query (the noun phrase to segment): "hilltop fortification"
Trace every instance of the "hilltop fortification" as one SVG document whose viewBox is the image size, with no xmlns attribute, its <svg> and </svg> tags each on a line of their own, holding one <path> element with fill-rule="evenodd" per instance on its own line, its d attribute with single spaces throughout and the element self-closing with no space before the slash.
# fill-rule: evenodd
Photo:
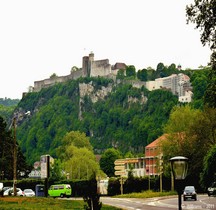
<svg viewBox="0 0 216 210">
<path fill-rule="evenodd" d="M 109 59 L 98 60 L 94 60 L 94 53 L 90 52 L 89 56 L 84 56 L 82 59 L 82 68 L 75 71 L 70 71 L 72 72 L 68 75 L 64 76 L 58 76 L 34 82 L 33 92 L 38 92 L 43 88 L 45 88 L 53 85 L 57 83 L 65 82 L 69 80 L 73 80 L 77 79 L 81 77 L 95 77 L 99 76 L 115 78 L 119 69 L 126 69 L 126 64 L 122 63 L 117 63 L 114 65 L 109 64 Z"/>
</svg>

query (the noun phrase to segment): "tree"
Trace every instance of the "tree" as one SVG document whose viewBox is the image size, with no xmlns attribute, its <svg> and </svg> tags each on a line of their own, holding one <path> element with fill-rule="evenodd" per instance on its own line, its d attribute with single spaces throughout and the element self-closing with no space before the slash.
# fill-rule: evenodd
<svg viewBox="0 0 216 210">
<path fill-rule="evenodd" d="M 126 76 L 129 77 L 135 78 L 136 76 L 136 71 L 135 66 L 131 65 L 130 65 L 126 67 Z"/>
<path fill-rule="evenodd" d="M 163 153 L 164 157 L 165 163 L 167 162 L 168 163 L 170 158 L 174 156 L 178 156 L 180 154 L 183 156 L 188 157 L 190 161 L 191 162 L 193 158 L 193 153 L 198 152 L 196 153 L 200 154 L 200 151 L 194 151 L 195 139 L 196 138 L 190 136 L 189 134 L 192 124 L 196 121 L 197 121 L 201 114 L 201 111 L 193 109 L 188 105 L 180 107 L 175 107 L 172 111 L 169 118 L 168 122 L 164 127 L 164 131 L 167 135 L 166 140 L 162 142 Z M 190 173 L 192 167 L 190 167 Z"/>
<path fill-rule="evenodd" d="M 6 123 L 2 117 L 0 115 L 0 175 L 2 175 L 2 178 L 7 177 L 12 177 L 12 173 L 10 172 L 14 171 L 12 169 L 12 142 L 11 133 L 6 130 Z"/>
<path fill-rule="evenodd" d="M 72 131 L 68 133 L 67 133 L 62 140 L 62 145 L 58 147 L 57 152 L 58 152 L 58 156 L 60 160 L 63 164 L 64 172 L 65 170 L 69 174 L 71 179 L 89 179 L 89 177 L 94 174 L 92 173 L 98 174 L 100 173 L 100 169 L 99 165 L 96 161 L 96 158 L 93 152 L 93 150 L 88 138 L 85 134 L 78 131 Z"/>
<path fill-rule="evenodd" d="M 100 170 L 99 164 L 97 163 L 96 158 L 92 151 L 91 151 L 85 147 L 79 148 L 76 147 L 72 145 L 71 146 L 67 148 L 65 152 L 68 156 L 70 153 L 70 158 L 69 158 L 65 161 L 64 162 L 64 168 L 67 173 L 69 173 L 71 179 L 90 179 L 90 177 L 94 174 L 101 175 Z"/>
<path fill-rule="evenodd" d="M 216 51 L 215 53 L 216 47 L 216 14 L 216 1 L 214 0 L 194 0 L 194 4 L 192 4 L 186 7 L 187 24 L 188 23 L 192 23 L 196 24 L 196 29 L 198 29 L 201 31 L 201 35 L 200 39 L 202 44 L 204 45 L 209 44 L 210 48 L 212 51 L 211 60 L 210 58 L 211 63 L 210 63 L 212 68 L 209 75 L 208 85 L 207 90 L 205 94 L 204 100 L 205 104 L 211 107 L 215 108 L 216 106 Z"/>
<path fill-rule="evenodd" d="M 141 80 L 142 81 L 147 81 L 148 80 L 148 76 L 147 69 L 141 69 L 143 70 L 138 70 L 137 74 L 137 78 Z"/>
<path fill-rule="evenodd" d="M 100 166 L 101 168 L 108 177 L 113 177 L 114 175 L 115 170 L 114 167 L 114 163 L 116 159 L 120 159 L 122 156 L 119 150 L 112 148 L 110 148 L 106 150 L 105 151 L 102 155 L 100 161 Z"/>
<path fill-rule="evenodd" d="M 58 77 L 56 73 L 53 73 L 50 77 L 50 79 L 54 79 Z"/>
<path fill-rule="evenodd" d="M 0 115 L 0 177 L 4 179 L 13 179 L 13 162 L 14 158 L 13 154 L 14 150 L 14 141 L 13 136 L 11 131 L 7 131 L 7 125 L 6 123 Z M 21 174 L 21 172 L 25 173 L 25 177 L 30 172 L 31 168 L 31 167 L 26 164 L 26 160 L 22 152 L 21 151 L 19 146 L 18 145 L 17 156 L 17 178 L 20 178 Z"/>
<path fill-rule="evenodd" d="M 216 108 L 216 52 L 213 52 L 211 56 L 211 63 L 212 69 L 211 69 L 209 74 L 208 77 L 208 82 L 207 89 L 204 96 L 204 102 L 207 106 L 211 107 Z"/>
<path fill-rule="evenodd" d="M 52 165 L 51 163 L 50 171 L 50 175 L 49 180 L 51 180 L 58 181 L 66 178 L 66 174 L 65 174 L 63 169 L 63 165 L 60 161 L 59 159 L 55 159 L 54 163 Z"/>
<path fill-rule="evenodd" d="M 216 181 L 216 169 L 215 165 L 216 159 L 216 143 L 209 151 L 205 157 L 204 159 L 203 168 L 203 172 L 201 174 L 201 183 L 203 187 L 210 186 L 210 184 L 214 181 Z"/>
<path fill-rule="evenodd" d="M 119 72 L 118 70 L 116 78 L 122 80 L 124 79 L 125 75 L 125 70 L 121 69 L 119 69 Z"/>
<path fill-rule="evenodd" d="M 216 27 L 215 29 L 216 21 L 216 1 L 214 0 L 194 0 L 194 4 L 188 5 L 186 8 L 187 23 L 191 22 L 195 24 L 196 24 L 196 29 L 200 28 L 199 29 L 201 32 L 201 38 L 200 38 L 203 45 L 209 44 L 211 50 L 215 50 L 216 48 Z"/>
<path fill-rule="evenodd" d="M 201 175 L 203 164 L 203 160 L 206 154 L 213 145 L 216 144 L 215 134 L 216 132 L 216 110 L 212 108 L 207 108 L 202 111 L 200 110 L 193 109 L 188 105 L 180 107 L 176 107 L 171 113 L 170 118 L 163 131 L 168 135 L 166 140 L 162 142 L 163 153 L 165 162 L 169 162 L 169 158 L 180 155 L 187 157 L 189 160 L 190 167 L 189 168 L 188 177 L 193 177 L 194 184 L 199 185 L 200 173 Z"/>
<path fill-rule="evenodd" d="M 155 74 L 156 72 L 156 78 L 165 77 L 166 76 L 164 72 L 165 72 L 166 68 L 163 63 L 158 63 L 157 68 Z"/>
<path fill-rule="evenodd" d="M 63 161 L 63 160 L 67 160 L 71 158 L 71 154 L 66 152 L 68 149 L 69 148 L 72 146 L 79 148 L 83 148 L 84 147 L 91 151 L 93 151 L 92 147 L 89 140 L 89 137 L 86 137 L 85 133 L 82 133 L 78 131 L 70 131 L 72 132 L 65 133 L 67 134 L 63 137 L 61 146 L 59 146 L 59 148 L 57 150 L 58 157 Z"/>
</svg>

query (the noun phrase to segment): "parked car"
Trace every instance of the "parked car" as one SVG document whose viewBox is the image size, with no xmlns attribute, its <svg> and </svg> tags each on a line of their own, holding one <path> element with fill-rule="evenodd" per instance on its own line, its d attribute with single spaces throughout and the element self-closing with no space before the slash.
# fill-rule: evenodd
<svg viewBox="0 0 216 210">
<path fill-rule="evenodd" d="M 213 182 L 210 187 L 209 186 L 207 190 L 208 196 L 215 195 L 216 195 L 216 182 Z"/>
<path fill-rule="evenodd" d="M 35 192 L 31 189 L 24 189 L 23 193 L 24 191 L 24 196 L 29 197 L 34 197 L 35 196 Z"/>
<path fill-rule="evenodd" d="M 4 196 L 11 196 L 9 195 L 14 196 L 14 189 L 12 188 L 10 188 L 5 191 L 4 192 Z M 17 196 L 24 196 L 24 192 L 19 188 L 16 188 L 17 192 Z"/>
<path fill-rule="evenodd" d="M 11 187 L 10 187 L 6 186 L 8 187 L 3 187 L 3 192 L 9 189 L 9 188 L 13 188 Z"/>
<path fill-rule="evenodd" d="M 3 196 L 3 183 L 0 183 L 0 195 Z"/>
<path fill-rule="evenodd" d="M 188 198 L 192 199 L 197 200 L 197 194 L 194 186 L 185 186 L 183 193 L 183 199 L 185 202 Z"/>
</svg>

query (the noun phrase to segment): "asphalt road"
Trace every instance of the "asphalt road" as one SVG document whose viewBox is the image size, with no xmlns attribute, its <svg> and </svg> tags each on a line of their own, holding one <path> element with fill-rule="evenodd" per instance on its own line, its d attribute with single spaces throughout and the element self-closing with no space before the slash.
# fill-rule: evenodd
<svg viewBox="0 0 216 210">
<path fill-rule="evenodd" d="M 125 210 L 167 210 L 178 209 L 178 197 L 176 196 L 171 196 L 169 197 L 150 198 L 148 199 L 126 198 L 118 198 L 104 197 L 100 197 L 100 200 L 105 204 L 118 207 Z M 182 210 L 189 209 L 193 209 L 204 210 L 202 209 L 209 210 L 216 210 L 216 197 L 209 197 L 206 195 L 198 195 L 197 200 L 198 201 L 191 200 L 183 201 L 182 199 Z"/>
</svg>

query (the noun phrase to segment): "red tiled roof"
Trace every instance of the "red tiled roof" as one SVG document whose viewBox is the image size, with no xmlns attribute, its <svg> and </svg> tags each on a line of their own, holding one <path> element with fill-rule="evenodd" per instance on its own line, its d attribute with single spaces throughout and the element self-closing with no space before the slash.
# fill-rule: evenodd
<svg viewBox="0 0 216 210">
<path fill-rule="evenodd" d="M 152 142 L 145 147 L 146 148 L 157 147 L 159 142 L 166 139 L 168 135 L 169 134 L 164 134 L 157 139 Z"/>
</svg>

